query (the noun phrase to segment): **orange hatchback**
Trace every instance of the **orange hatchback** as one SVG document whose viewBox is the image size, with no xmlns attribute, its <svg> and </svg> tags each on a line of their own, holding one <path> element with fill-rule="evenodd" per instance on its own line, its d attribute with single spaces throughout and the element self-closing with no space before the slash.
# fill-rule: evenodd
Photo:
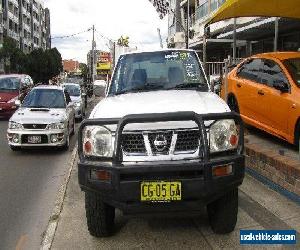
<svg viewBox="0 0 300 250">
<path fill-rule="evenodd" d="M 249 124 L 296 145 L 299 145 L 300 125 L 300 52 L 276 52 L 272 53 L 259 54 L 246 59 L 228 74 L 227 99 L 227 103 L 232 110 L 240 113 L 245 123 Z M 225 100 L 225 89 L 223 83 L 221 91 L 221 95 Z"/>
</svg>

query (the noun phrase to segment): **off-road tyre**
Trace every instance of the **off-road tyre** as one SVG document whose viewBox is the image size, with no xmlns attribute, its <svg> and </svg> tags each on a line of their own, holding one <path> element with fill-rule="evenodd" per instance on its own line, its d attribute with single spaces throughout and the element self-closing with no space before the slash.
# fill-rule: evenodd
<svg viewBox="0 0 300 250">
<path fill-rule="evenodd" d="M 101 198 L 98 194 L 90 192 L 86 192 L 85 195 L 85 204 L 87 223 L 88 229 L 91 235 L 95 237 L 107 237 L 112 235 L 113 234 L 114 226 L 115 212 L 115 208 L 103 202 Z"/>
<path fill-rule="evenodd" d="M 235 188 L 217 200 L 207 205 L 207 210 L 210 224 L 212 229 L 214 233 L 221 234 L 227 234 L 233 231 L 236 225 L 237 220 L 238 208 L 238 188 Z"/>
</svg>

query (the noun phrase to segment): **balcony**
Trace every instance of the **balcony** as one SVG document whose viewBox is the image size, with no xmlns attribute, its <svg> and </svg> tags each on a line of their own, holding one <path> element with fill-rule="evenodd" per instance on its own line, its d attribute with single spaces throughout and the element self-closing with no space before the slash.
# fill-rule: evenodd
<svg viewBox="0 0 300 250">
<path fill-rule="evenodd" d="M 8 14 L 8 18 L 12 20 L 14 22 L 18 24 L 19 24 L 19 17 L 14 15 L 15 14 L 9 11 L 7 12 Z"/>
<path fill-rule="evenodd" d="M 20 35 L 14 31 L 10 30 L 6 31 L 8 32 L 8 36 L 18 41 L 19 41 L 20 37 Z"/>
</svg>

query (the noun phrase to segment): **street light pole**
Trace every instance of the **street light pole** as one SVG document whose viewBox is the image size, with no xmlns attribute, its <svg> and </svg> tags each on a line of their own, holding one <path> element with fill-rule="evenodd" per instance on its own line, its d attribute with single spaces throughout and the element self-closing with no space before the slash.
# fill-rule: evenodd
<svg viewBox="0 0 300 250">
<path fill-rule="evenodd" d="M 92 30 L 93 30 L 92 45 L 92 56 L 91 60 L 92 58 L 91 73 L 91 79 L 93 83 L 94 81 L 94 71 L 95 57 L 94 59 L 95 55 L 95 36 L 94 38 L 95 29 L 94 24 Z"/>
</svg>

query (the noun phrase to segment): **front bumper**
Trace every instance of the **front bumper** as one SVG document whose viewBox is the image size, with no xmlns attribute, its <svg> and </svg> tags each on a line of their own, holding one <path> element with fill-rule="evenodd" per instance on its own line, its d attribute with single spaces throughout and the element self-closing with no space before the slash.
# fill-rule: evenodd
<svg viewBox="0 0 300 250">
<path fill-rule="evenodd" d="M 241 118 L 237 114 L 233 113 L 212 114 L 200 115 L 193 112 L 177 112 L 179 113 L 157 114 L 129 115 L 121 119 L 109 119 L 85 120 L 81 125 L 79 130 L 78 147 L 80 161 L 78 164 L 78 173 L 79 183 L 82 190 L 88 192 L 97 192 L 105 202 L 120 209 L 129 214 L 178 211 L 185 211 L 198 210 L 204 205 L 220 197 L 230 190 L 239 186 L 243 181 L 245 169 L 245 160 L 243 154 L 243 124 Z M 190 121 L 194 121 L 199 126 L 201 151 L 196 159 L 191 160 L 134 162 L 124 162 L 121 143 L 122 133 L 125 126 L 130 123 L 140 123 L 166 121 Z M 109 159 L 86 158 L 83 154 L 83 143 L 82 132 L 85 126 L 103 126 L 110 124 L 118 124 L 117 129 L 113 157 Z M 234 119 L 239 126 L 240 136 L 237 149 L 233 152 L 229 152 L 225 154 L 217 155 L 210 154 L 206 129 L 204 121 L 222 120 L 220 119 Z M 156 202 L 150 203 L 141 202 L 141 181 L 181 181 L 182 195 L 181 201 L 166 202 Z M 232 174 L 220 177 L 213 177 L 212 168 L 218 166 L 228 166 L 230 164 L 232 168 Z M 94 171 L 107 170 L 111 178 L 107 181 L 101 181 L 94 176 Z"/>
<path fill-rule="evenodd" d="M 54 147 L 61 146 L 65 145 L 67 139 L 68 133 L 66 129 L 60 130 L 13 130 L 9 129 L 8 128 L 7 133 L 8 144 L 12 146 L 27 147 Z M 41 136 L 41 143 L 28 143 L 28 136 Z M 56 142 L 51 142 L 51 136 L 55 135 L 59 135 L 60 139 Z M 15 135 L 19 138 L 17 143 L 12 140 L 13 135 Z"/>
<path fill-rule="evenodd" d="M 198 210 L 205 205 L 218 198 L 230 190 L 242 184 L 245 168 L 244 164 L 245 160 L 243 155 L 228 157 L 204 163 L 199 160 L 137 163 L 117 164 L 109 162 L 83 162 L 78 164 L 78 174 L 80 187 L 84 191 L 95 192 L 99 193 L 105 202 L 115 207 L 120 209 L 125 213 L 131 214 L 161 212 Z M 180 181 L 182 188 L 182 200 L 165 203 L 149 203 L 141 202 L 141 188 L 140 186 L 142 181 Z M 223 166 L 225 165 L 232 165 L 233 173 L 230 175 L 222 177 L 212 177 L 212 166 Z M 92 179 L 91 171 L 104 170 L 111 172 L 111 181 L 101 181 Z"/>
</svg>

